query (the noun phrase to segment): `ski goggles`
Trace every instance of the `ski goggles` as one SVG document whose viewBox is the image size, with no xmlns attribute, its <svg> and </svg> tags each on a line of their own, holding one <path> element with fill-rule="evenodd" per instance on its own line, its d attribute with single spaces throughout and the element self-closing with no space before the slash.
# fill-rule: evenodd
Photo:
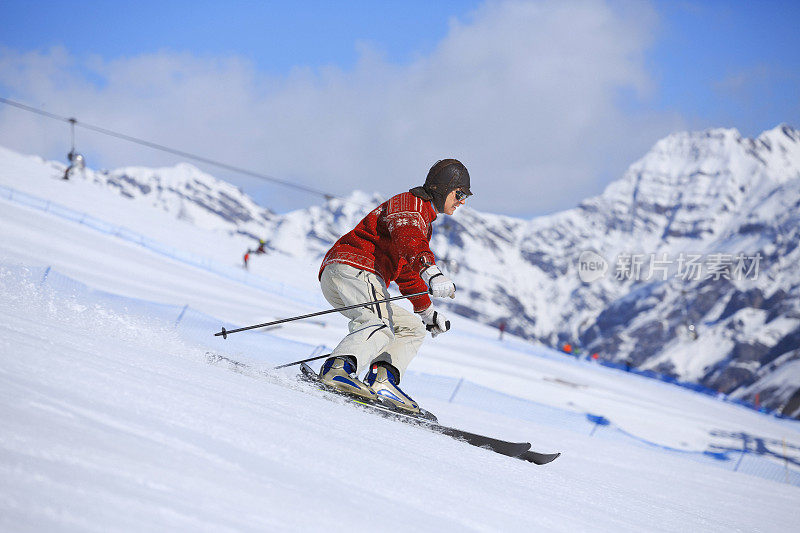
<svg viewBox="0 0 800 533">
<path fill-rule="evenodd" d="M 469 195 L 465 192 L 461 190 L 456 190 L 455 193 L 455 197 L 456 201 L 461 202 L 466 201 Z"/>
</svg>

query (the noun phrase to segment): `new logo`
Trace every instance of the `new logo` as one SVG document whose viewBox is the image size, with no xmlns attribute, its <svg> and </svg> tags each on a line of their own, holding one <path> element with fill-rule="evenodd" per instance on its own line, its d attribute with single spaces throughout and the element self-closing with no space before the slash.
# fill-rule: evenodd
<svg viewBox="0 0 800 533">
<path fill-rule="evenodd" d="M 580 254 L 578 262 L 578 271 L 580 279 L 586 283 L 590 283 L 602 278 L 605 276 L 608 270 L 608 264 L 605 259 L 594 251 L 586 250 Z"/>
</svg>

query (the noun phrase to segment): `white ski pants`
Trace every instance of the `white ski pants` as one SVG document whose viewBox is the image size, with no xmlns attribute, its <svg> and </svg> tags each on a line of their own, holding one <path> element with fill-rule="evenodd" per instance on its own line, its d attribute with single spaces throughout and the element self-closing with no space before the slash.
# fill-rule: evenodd
<svg viewBox="0 0 800 533">
<path fill-rule="evenodd" d="M 349 355 L 356 358 L 358 366 L 357 372 L 359 376 L 375 361 L 385 361 L 397 368 L 401 377 L 409 364 L 417 353 L 426 335 L 426 330 L 420 318 L 413 313 L 390 302 L 342 311 L 343 315 L 350 319 L 349 333 L 332 352 L 332 356 Z M 390 295 L 383 280 L 373 273 L 344 264 L 332 263 L 324 269 L 320 281 L 323 294 L 327 301 L 334 307 L 342 307 L 389 298 Z"/>
</svg>

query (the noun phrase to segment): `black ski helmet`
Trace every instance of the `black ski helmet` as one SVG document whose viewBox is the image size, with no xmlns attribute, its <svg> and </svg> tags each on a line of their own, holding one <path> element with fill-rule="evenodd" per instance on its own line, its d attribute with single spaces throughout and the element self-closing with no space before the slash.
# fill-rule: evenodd
<svg viewBox="0 0 800 533">
<path fill-rule="evenodd" d="M 470 177 L 467 168 L 459 161 L 455 159 L 445 159 L 439 161 L 432 166 L 426 178 L 423 188 L 432 198 L 434 206 L 438 212 L 444 212 L 444 206 L 446 198 L 450 192 L 459 188 L 469 196 L 471 196 L 470 185 Z"/>
</svg>

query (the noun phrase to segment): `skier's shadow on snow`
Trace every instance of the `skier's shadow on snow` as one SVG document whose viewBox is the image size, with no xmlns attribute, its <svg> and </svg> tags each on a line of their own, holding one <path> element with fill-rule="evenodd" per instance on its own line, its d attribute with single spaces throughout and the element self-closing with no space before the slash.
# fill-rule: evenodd
<svg viewBox="0 0 800 533">
<path fill-rule="evenodd" d="M 758 455 L 770 456 L 783 461 L 787 461 L 793 465 L 800 466 L 800 446 L 798 446 L 782 440 L 758 437 L 744 432 L 733 432 L 721 430 L 712 430 L 709 435 L 733 440 L 738 442 L 729 446 L 718 444 L 711 444 L 709 451 L 725 454 L 728 452 L 740 452 L 744 451 Z"/>
</svg>

